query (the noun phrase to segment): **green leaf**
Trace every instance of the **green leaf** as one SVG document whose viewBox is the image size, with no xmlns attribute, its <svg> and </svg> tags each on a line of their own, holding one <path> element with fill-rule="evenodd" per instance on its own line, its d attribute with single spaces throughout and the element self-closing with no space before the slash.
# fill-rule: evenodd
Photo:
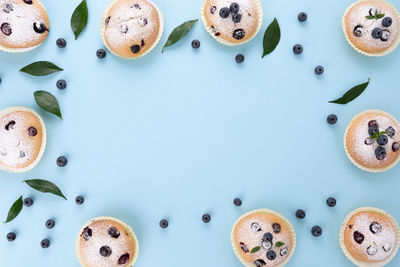
<svg viewBox="0 0 400 267">
<path fill-rule="evenodd" d="M 263 43 L 263 53 L 262 58 L 267 55 L 274 51 L 280 41 L 281 35 L 279 24 L 276 18 L 274 18 L 273 22 L 269 25 L 264 34 Z"/>
<path fill-rule="evenodd" d="M 62 115 L 59 106 L 57 99 L 50 93 L 45 91 L 37 91 L 35 92 L 34 93 L 34 97 L 37 104 L 44 110 L 57 116 L 61 119 L 62 119 Z"/>
<path fill-rule="evenodd" d="M 71 27 L 73 31 L 75 36 L 76 41 L 78 37 L 82 31 L 83 31 L 87 24 L 88 20 L 88 9 L 87 5 L 86 0 L 82 0 L 82 1 L 76 8 L 73 13 L 71 17 Z"/>
<path fill-rule="evenodd" d="M 378 14 L 376 17 L 377 20 L 382 18 L 385 17 L 385 14 Z"/>
<path fill-rule="evenodd" d="M 39 61 L 30 64 L 22 68 L 20 71 L 31 75 L 34 76 L 43 76 L 51 74 L 60 71 L 64 70 L 63 69 L 50 62 L 46 61 Z"/>
<path fill-rule="evenodd" d="M 184 23 L 175 28 L 169 36 L 167 41 L 163 47 L 162 49 L 162 53 L 163 53 L 165 48 L 171 46 L 180 40 L 187 35 L 187 33 L 191 30 L 193 26 L 198 20 L 198 19 L 194 20 L 191 20 Z"/>
<path fill-rule="evenodd" d="M 65 199 L 66 201 L 67 199 L 56 185 L 49 181 L 38 179 L 35 179 L 31 180 L 26 180 L 22 182 L 27 184 L 34 189 L 44 193 L 50 193 L 56 195 Z"/>
<path fill-rule="evenodd" d="M 372 136 L 370 136 L 370 138 L 375 139 L 377 141 L 380 136 L 388 134 L 385 132 L 387 131 L 382 131 L 378 133 L 377 133 Z"/>
<path fill-rule="evenodd" d="M 8 215 L 6 221 L 3 223 L 7 223 L 11 221 L 16 218 L 22 209 L 23 205 L 22 195 L 20 198 L 15 201 L 11 207 L 8 213 Z"/>
<path fill-rule="evenodd" d="M 252 254 L 253 254 L 260 250 L 261 247 L 259 246 L 257 246 L 253 248 L 250 252 Z"/>
<path fill-rule="evenodd" d="M 365 16 L 365 18 L 371 20 L 375 18 L 375 17 L 368 15 L 369 16 Z"/>
<path fill-rule="evenodd" d="M 368 86 L 370 81 L 370 79 L 369 78 L 367 82 L 356 86 L 347 91 L 342 97 L 338 99 L 333 101 L 329 101 L 329 103 L 342 104 L 346 104 L 352 101 L 356 98 L 361 95 Z"/>
<path fill-rule="evenodd" d="M 284 245 L 285 243 L 279 241 L 275 243 L 275 246 L 279 248 L 280 247 Z"/>
</svg>

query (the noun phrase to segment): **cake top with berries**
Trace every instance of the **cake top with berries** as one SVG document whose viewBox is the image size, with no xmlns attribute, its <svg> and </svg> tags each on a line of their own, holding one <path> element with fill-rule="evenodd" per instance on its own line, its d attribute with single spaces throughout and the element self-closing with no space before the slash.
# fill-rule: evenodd
<svg viewBox="0 0 400 267">
<path fill-rule="evenodd" d="M 399 38 L 399 12 L 390 4 L 381 0 L 368 0 L 355 3 L 348 9 L 344 17 L 344 24 L 346 35 L 354 46 L 363 51 L 369 53 L 380 53 L 398 44 Z"/>
<path fill-rule="evenodd" d="M 42 4 L 37 0 L 0 0 L 0 46 L 7 48 L 31 48 L 40 45 L 47 37 L 49 30 L 49 19 L 46 11 Z"/>
<path fill-rule="evenodd" d="M 242 216 L 234 226 L 232 234 L 232 241 L 234 248 L 240 255 L 242 260 L 248 263 L 252 263 L 256 266 L 276 266 L 286 261 L 291 256 L 294 249 L 294 242 L 292 234 L 293 230 L 286 220 L 271 212 L 260 210 L 261 211 L 251 212 Z"/>
</svg>

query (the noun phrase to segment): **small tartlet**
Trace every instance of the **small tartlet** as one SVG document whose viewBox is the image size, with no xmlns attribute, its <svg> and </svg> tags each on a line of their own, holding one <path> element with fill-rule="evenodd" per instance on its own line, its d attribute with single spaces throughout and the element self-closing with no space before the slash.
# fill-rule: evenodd
<svg viewBox="0 0 400 267">
<path fill-rule="evenodd" d="M 34 111 L 25 107 L 11 107 L 0 111 L 0 169 L 12 173 L 23 173 L 29 171 L 37 165 L 43 156 L 46 146 L 47 134 L 45 125 L 42 118 Z"/>
</svg>

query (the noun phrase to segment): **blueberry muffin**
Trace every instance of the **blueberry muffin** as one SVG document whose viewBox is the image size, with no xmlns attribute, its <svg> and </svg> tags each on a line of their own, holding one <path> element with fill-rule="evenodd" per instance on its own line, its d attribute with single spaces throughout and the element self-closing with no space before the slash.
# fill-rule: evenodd
<svg viewBox="0 0 400 267">
<path fill-rule="evenodd" d="M 346 37 L 349 42 L 357 51 L 370 56 L 381 56 L 386 55 L 393 51 L 398 45 L 400 41 L 399 31 L 400 19 L 399 12 L 389 3 L 383 0 L 361 0 L 348 8 L 343 18 L 343 29 Z"/>
<path fill-rule="evenodd" d="M 0 111 L 0 169 L 10 172 L 20 173 L 25 172 L 35 167 L 40 160 L 44 152 L 46 145 L 46 129 L 42 119 L 35 111 L 22 107 L 13 107 Z"/>
<path fill-rule="evenodd" d="M 78 235 L 76 242 L 76 251 L 79 262 L 84 267 L 128 267 L 133 265 L 137 259 L 139 251 L 139 247 L 137 239 L 131 228 L 121 221 L 110 217 L 99 217 L 91 220 L 84 225 Z"/>
<path fill-rule="evenodd" d="M 203 23 L 207 31 L 219 42 L 226 45 L 241 45 L 251 40 L 259 31 L 261 27 L 263 14 L 261 5 L 259 0 L 204 0 L 204 1 L 201 13 Z"/>
<path fill-rule="evenodd" d="M 9 52 L 24 52 L 35 48 L 45 41 L 50 28 L 48 15 L 43 5 L 37 0 L 0 0 L 0 49 Z"/>
<path fill-rule="evenodd" d="M 265 209 L 251 211 L 241 216 L 237 221 L 232 229 L 231 240 L 233 249 L 237 257 L 244 265 L 250 267 L 271 266 L 284 266 L 290 259 L 294 252 L 296 244 L 296 236 L 292 225 L 283 217 L 278 213 Z"/>
<path fill-rule="evenodd" d="M 120 57 L 128 59 L 133 59 L 141 57 L 150 52 L 157 44 L 161 38 L 163 30 L 163 18 L 159 9 L 151 2 L 147 0 L 116 0 L 105 10 L 101 24 L 101 35 L 106 46 L 111 52 Z"/>
<path fill-rule="evenodd" d="M 400 237 L 399 230 L 397 223 L 390 215 L 383 211 L 375 208 L 361 208 L 350 213 L 344 221 L 341 231 L 340 236 L 341 247 L 348 258 L 354 263 L 359 266 L 384 266 L 394 257 L 398 250 Z"/>
<path fill-rule="evenodd" d="M 393 167 L 399 162 L 400 157 L 400 126 L 396 119 L 388 113 L 378 110 L 367 110 L 355 116 L 349 124 L 345 132 L 344 141 L 345 150 L 349 158 L 355 165 L 364 170 L 372 172 L 380 172 L 385 171 Z"/>
</svg>

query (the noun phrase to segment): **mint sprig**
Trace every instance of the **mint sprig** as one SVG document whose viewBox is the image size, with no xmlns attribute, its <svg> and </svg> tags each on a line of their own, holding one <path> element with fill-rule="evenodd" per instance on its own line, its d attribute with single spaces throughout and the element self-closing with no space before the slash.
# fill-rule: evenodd
<svg viewBox="0 0 400 267">
<path fill-rule="evenodd" d="M 253 248 L 250 252 L 252 254 L 253 254 L 259 251 L 261 248 L 260 246 L 257 246 Z"/>
<path fill-rule="evenodd" d="M 383 18 L 384 16 L 385 18 L 385 14 L 383 13 L 379 13 L 376 9 L 374 15 L 375 16 L 367 15 L 369 16 L 365 16 L 365 18 L 371 20 L 373 19 L 378 20 Z"/>
<path fill-rule="evenodd" d="M 376 133 L 372 136 L 370 136 L 370 138 L 376 140 L 377 141 L 380 136 L 388 134 L 385 132 L 387 131 L 382 131 L 377 133 Z"/>
</svg>

